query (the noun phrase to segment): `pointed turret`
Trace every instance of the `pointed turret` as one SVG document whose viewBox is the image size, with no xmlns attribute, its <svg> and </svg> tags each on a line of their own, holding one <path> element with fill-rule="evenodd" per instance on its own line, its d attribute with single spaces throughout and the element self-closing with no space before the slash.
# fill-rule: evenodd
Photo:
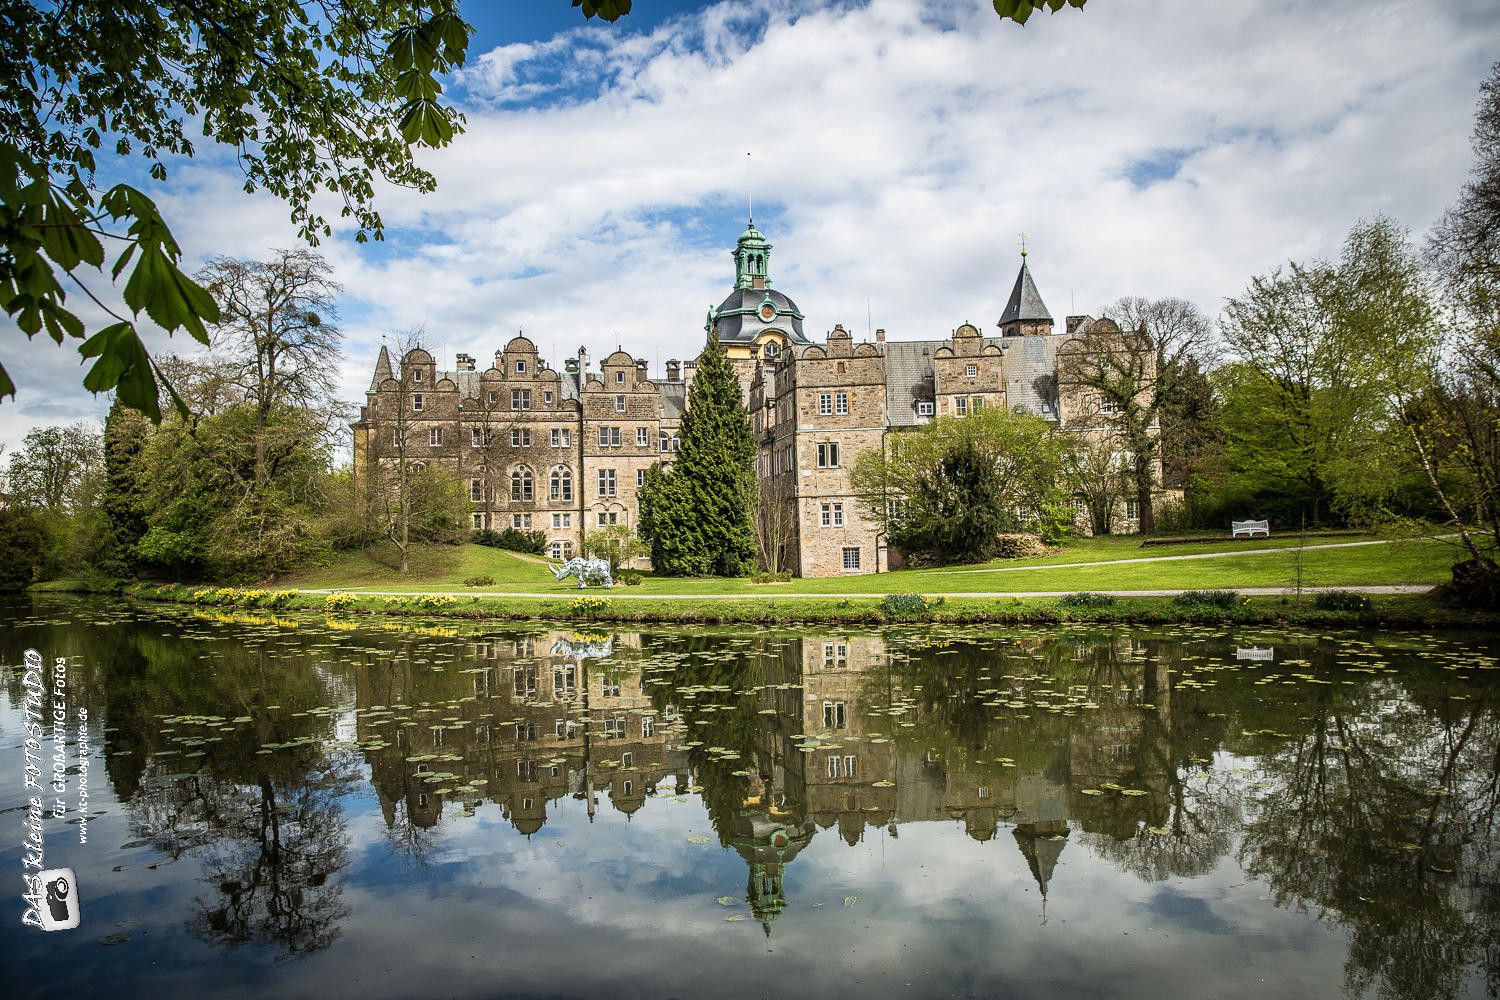
<svg viewBox="0 0 1500 1000">
<path fill-rule="evenodd" d="M 393 377 L 390 359 L 386 345 L 382 343 L 370 389 L 370 391 L 378 391 L 383 381 Z"/>
<path fill-rule="evenodd" d="M 1013 834 L 1045 901 L 1049 883 L 1066 840 L 1068 829 L 1065 821 L 1045 821 L 1040 823 L 1023 824 L 1013 829 Z"/>
<path fill-rule="evenodd" d="M 1003 336 L 1048 335 L 1052 331 L 1053 319 L 1043 301 L 1028 268 L 1025 251 L 1023 251 L 1021 267 L 1004 311 L 998 323 Z"/>
</svg>

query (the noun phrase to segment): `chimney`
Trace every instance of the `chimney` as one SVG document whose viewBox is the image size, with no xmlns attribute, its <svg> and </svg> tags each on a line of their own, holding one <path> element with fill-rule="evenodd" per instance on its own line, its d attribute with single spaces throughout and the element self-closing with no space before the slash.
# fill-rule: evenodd
<svg viewBox="0 0 1500 1000">
<path fill-rule="evenodd" d="M 1086 329 L 1088 325 L 1092 322 L 1092 317 L 1085 315 L 1074 315 L 1066 317 L 1065 326 L 1067 335 L 1072 335 L 1080 331 L 1081 328 Z"/>
<path fill-rule="evenodd" d="M 648 362 L 645 360 L 637 360 L 636 365 L 636 381 L 646 381 L 648 377 Z"/>
<path fill-rule="evenodd" d="M 679 362 L 676 358 L 666 361 L 667 382 L 676 382 L 680 381 L 680 373 Z"/>
<path fill-rule="evenodd" d="M 475 359 L 465 353 L 458 353 L 456 356 L 456 370 L 462 372 L 470 372 L 475 371 Z"/>
<path fill-rule="evenodd" d="M 886 336 L 886 332 L 883 328 L 879 328 L 875 332 L 876 341 L 881 343 L 885 342 Z"/>
<path fill-rule="evenodd" d="M 586 371 L 588 367 L 588 353 L 585 347 L 581 346 L 577 352 L 579 370 Z"/>
<path fill-rule="evenodd" d="M 565 361 L 565 372 L 572 374 L 577 374 L 580 369 L 579 361 L 575 358 L 567 358 Z"/>
</svg>

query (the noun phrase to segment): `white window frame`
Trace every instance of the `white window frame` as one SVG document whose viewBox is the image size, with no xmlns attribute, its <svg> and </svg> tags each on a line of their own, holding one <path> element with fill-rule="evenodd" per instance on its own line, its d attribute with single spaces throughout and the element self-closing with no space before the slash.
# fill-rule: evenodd
<svg viewBox="0 0 1500 1000">
<path fill-rule="evenodd" d="M 924 400 L 917 403 L 917 414 L 920 416 L 932 416 L 934 413 L 934 402 Z"/>
<path fill-rule="evenodd" d="M 429 428 L 429 447 L 442 447 L 443 431 L 441 427 Z"/>
<path fill-rule="evenodd" d="M 830 393 L 820 393 L 819 398 L 819 411 L 820 415 L 831 415 L 833 411 L 833 395 Z"/>
<path fill-rule="evenodd" d="M 955 397 L 954 402 L 955 416 L 964 417 L 968 415 L 968 397 Z"/>
<path fill-rule="evenodd" d="M 645 486 L 647 470 L 645 469 L 636 469 L 636 484 L 637 488 L 641 488 Z"/>
<path fill-rule="evenodd" d="M 839 468 L 839 446 L 837 442 L 818 442 L 817 447 L 817 468 Z"/>
<path fill-rule="evenodd" d="M 835 415 L 847 415 L 849 412 L 849 394 L 845 392 L 835 393 Z"/>
<path fill-rule="evenodd" d="M 843 503 L 832 503 L 833 527 L 844 527 Z"/>
<path fill-rule="evenodd" d="M 515 363 L 515 369 L 517 374 L 524 374 L 527 370 L 527 364 L 525 360 L 517 360 Z"/>
<path fill-rule="evenodd" d="M 615 397 L 615 412 L 626 412 L 626 396 L 623 394 L 617 394 Z M 616 373 L 622 375 L 624 373 Z"/>
<path fill-rule="evenodd" d="M 636 427 L 636 445 L 639 447 L 646 447 L 649 445 L 648 428 L 643 426 Z"/>
<path fill-rule="evenodd" d="M 598 498 L 613 498 L 617 496 L 617 484 L 616 469 L 598 469 Z"/>
<path fill-rule="evenodd" d="M 861 568 L 860 548 L 856 547 L 843 547 L 843 570 L 857 570 Z"/>
<path fill-rule="evenodd" d="M 413 412 L 423 412 L 423 394 L 414 394 L 412 398 L 413 406 Z"/>
<path fill-rule="evenodd" d="M 822 527 L 831 527 L 831 504 L 821 504 L 821 514 L 820 523 Z"/>
<path fill-rule="evenodd" d="M 977 377 L 978 371 L 977 365 L 973 364 L 966 365 L 966 377 L 972 378 Z"/>
</svg>

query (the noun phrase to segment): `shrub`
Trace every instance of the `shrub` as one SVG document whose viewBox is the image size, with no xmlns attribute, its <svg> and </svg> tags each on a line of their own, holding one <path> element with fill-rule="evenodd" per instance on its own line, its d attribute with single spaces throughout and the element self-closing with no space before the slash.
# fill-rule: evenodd
<svg viewBox="0 0 1500 1000">
<path fill-rule="evenodd" d="M 788 571 L 778 572 L 756 571 L 751 574 L 751 579 L 752 583 L 762 584 L 771 583 L 786 582 L 792 580 L 792 574 Z"/>
<path fill-rule="evenodd" d="M 1113 606 L 1117 600 L 1111 595 L 1093 592 L 1078 592 L 1066 595 L 1058 599 L 1057 604 L 1060 607 L 1075 608 L 1103 608 Z"/>
<path fill-rule="evenodd" d="M 1368 595 L 1344 590 L 1319 591 L 1315 597 L 1315 607 L 1320 610 L 1354 611 L 1360 613 L 1373 609 L 1374 602 Z"/>
<path fill-rule="evenodd" d="M 628 570 L 620 573 L 617 582 L 627 586 L 637 586 L 641 584 L 644 578 L 641 573 L 634 571 Z"/>
<path fill-rule="evenodd" d="M 837 602 L 836 607 L 842 609 L 852 607 L 852 601 L 848 599 L 843 599 Z"/>
<path fill-rule="evenodd" d="M 281 608 L 286 606 L 297 596 L 298 592 L 294 589 L 289 589 L 269 593 L 264 602 L 266 607 L 271 608 Z"/>
<path fill-rule="evenodd" d="M 324 600 L 324 609 L 334 611 L 346 610 L 356 605 L 359 599 L 356 595 L 345 593 L 333 593 L 326 596 Z"/>
<path fill-rule="evenodd" d="M 886 614 L 899 616 L 925 613 L 945 602 L 944 597 L 929 597 L 914 593 L 905 594 L 888 594 L 882 599 L 881 608 Z"/>
<path fill-rule="evenodd" d="M 455 603 L 458 599 L 450 595 L 436 594 L 427 594 L 416 597 L 413 601 L 414 605 L 421 608 L 433 610 L 441 610 Z"/>
<path fill-rule="evenodd" d="M 501 549 L 536 555 L 540 555 L 545 551 L 547 544 L 547 534 L 543 531 L 521 531 L 510 526 L 500 531 L 485 529 L 472 533 L 471 538 L 475 543 Z"/>
<path fill-rule="evenodd" d="M 496 585 L 493 577 L 488 575 L 480 575 L 466 578 L 463 582 L 466 587 L 488 587 Z"/>
<path fill-rule="evenodd" d="M 589 614 L 610 609 L 612 601 L 608 598 L 588 595 L 575 598 L 569 603 L 569 610 L 574 613 Z"/>
<path fill-rule="evenodd" d="M 1247 599 L 1240 596 L 1236 591 L 1226 590 L 1192 590 L 1177 595 L 1172 599 L 1175 605 L 1185 608 L 1216 607 L 1226 610 L 1249 603 Z"/>
</svg>

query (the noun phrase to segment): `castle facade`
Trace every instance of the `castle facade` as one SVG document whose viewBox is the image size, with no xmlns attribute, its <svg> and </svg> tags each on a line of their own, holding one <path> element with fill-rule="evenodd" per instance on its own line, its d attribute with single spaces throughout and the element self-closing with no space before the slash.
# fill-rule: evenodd
<svg viewBox="0 0 1500 1000">
<path fill-rule="evenodd" d="M 1119 331 L 1110 321 L 1071 315 L 1059 333 L 1024 259 L 992 337 L 966 321 L 942 339 L 889 341 L 883 328 L 872 342 L 857 343 L 840 324 L 819 345 L 807 337 L 798 305 L 772 285 L 768 267 L 772 247 L 752 224 L 735 245 L 735 288 L 706 319 L 738 373 L 758 451 L 756 466 L 762 497 L 760 541 L 766 567 L 808 577 L 879 573 L 900 565 L 877 524 L 865 522 L 854 500 L 848 476 L 859 453 L 883 447 L 889 436 L 921 426 L 938 416 L 963 417 L 983 407 L 1022 407 L 1068 431 L 1103 433 L 1097 400 L 1058 388 L 1059 347 L 1086 331 Z M 669 360 L 660 376 L 623 349 L 608 355 L 593 372 L 585 350 L 555 371 L 530 339 L 517 335 L 480 371 L 474 357 L 459 353 L 452 370 L 441 370 L 435 357 L 419 346 L 406 352 L 396 368 L 383 345 L 359 420 L 353 424 L 355 477 L 369 482 L 380 469 L 438 463 L 455 473 L 469 491 L 471 528 L 544 530 L 551 559 L 586 553 L 589 530 L 637 523 L 637 493 L 654 461 L 669 467 L 680 444 L 679 425 L 697 362 Z"/>
</svg>

